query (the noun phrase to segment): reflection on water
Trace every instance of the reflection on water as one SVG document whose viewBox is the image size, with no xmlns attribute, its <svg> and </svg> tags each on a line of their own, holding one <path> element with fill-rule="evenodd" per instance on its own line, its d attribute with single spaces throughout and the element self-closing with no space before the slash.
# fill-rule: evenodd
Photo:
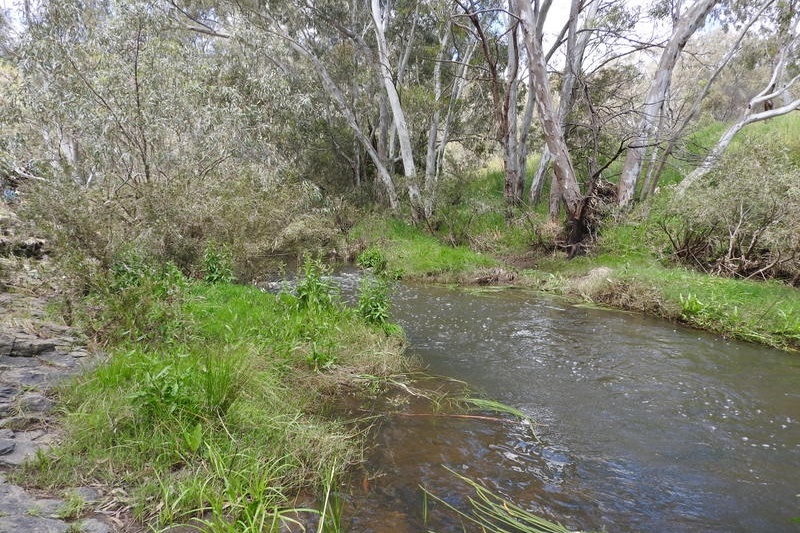
<svg viewBox="0 0 800 533">
<path fill-rule="evenodd" d="M 464 531 L 458 521 L 434 509 L 427 527 L 422 522 L 422 485 L 456 505 L 464 504 L 466 490 L 442 465 L 493 487 L 521 505 L 577 529 L 618 531 L 723 532 L 800 531 L 800 488 L 800 356 L 724 340 L 666 322 L 630 314 L 569 305 L 557 300 L 519 291 L 475 292 L 426 287 L 400 286 L 395 298 L 394 316 L 407 331 L 412 352 L 424 359 L 431 372 L 462 380 L 485 395 L 520 409 L 537 421 L 538 443 L 527 428 L 517 423 L 432 416 L 407 416 L 429 410 L 426 405 L 409 405 L 404 413 L 386 417 L 376 437 L 367 479 L 346 499 L 350 531 Z"/>
</svg>

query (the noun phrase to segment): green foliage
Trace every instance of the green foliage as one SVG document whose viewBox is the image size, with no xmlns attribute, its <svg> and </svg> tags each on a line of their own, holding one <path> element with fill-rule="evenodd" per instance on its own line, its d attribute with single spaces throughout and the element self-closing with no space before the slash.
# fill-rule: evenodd
<svg viewBox="0 0 800 533">
<path fill-rule="evenodd" d="M 73 486 L 77 483 L 124 485 L 130 491 L 133 514 L 148 527 L 159 529 L 198 518 L 214 531 L 265 531 L 293 521 L 293 498 L 297 493 L 324 486 L 331 471 L 358 460 L 358 443 L 347 428 L 313 414 L 328 410 L 331 396 L 356 375 L 384 376 L 404 369 L 407 363 L 399 356 L 399 343 L 339 304 L 319 262 L 308 260 L 304 266 L 304 297 L 268 293 L 249 286 L 185 282 L 170 319 L 181 324 L 180 335 L 143 344 L 122 336 L 112 337 L 108 359 L 62 391 L 67 435 L 61 445 L 42 454 L 19 475 L 37 486 Z M 142 268 L 142 276 L 134 276 L 131 261 L 123 272 L 128 285 L 91 296 L 94 307 L 109 298 L 120 314 L 152 306 L 154 269 Z M 341 510 L 332 494 L 324 510 L 331 528 Z M 155 330 L 162 330 L 163 315 L 147 326 Z M 119 308 L 122 296 L 128 309 Z"/>
<path fill-rule="evenodd" d="M 230 283 L 234 281 L 232 255 L 228 247 L 224 246 L 220 246 L 210 241 L 206 246 L 203 256 L 203 280 L 210 283 Z"/>
<path fill-rule="evenodd" d="M 687 265 L 699 267 L 719 275 L 749 277 L 780 277 L 796 281 L 800 279 L 800 229 L 796 223 L 800 218 L 800 168 L 791 163 L 786 153 L 767 144 L 768 139 L 754 140 L 745 139 L 739 147 L 724 158 L 703 184 L 693 187 L 667 210 L 660 226 L 671 242 L 673 257 Z"/>
<path fill-rule="evenodd" d="M 473 495 L 468 497 L 469 509 L 461 509 L 422 486 L 424 494 L 441 505 L 443 510 L 447 511 L 467 523 L 477 526 L 480 531 L 513 531 L 523 533 L 573 533 L 564 526 L 541 517 L 508 500 L 505 496 L 489 489 L 477 482 L 448 469 L 451 473 L 472 490 Z"/>
<path fill-rule="evenodd" d="M 313 259 L 306 255 L 302 267 L 302 275 L 298 280 L 293 291 L 297 300 L 297 304 L 300 309 L 319 310 L 330 310 L 339 302 L 337 289 L 330 280 L 330 269 L 319 259 Z"/>
<path fill-rule="evenodd" d="M 72 489 L 65 494 L 64 502 L 58 510 L 57 513 L 58 518 L 65 520 L 74 520 L 80 517 L 83 513 L 87 506 L 86 500 L 77 492 Z"/>
<path fill-rule="evenodd" d="M 333 351 L 333 347 L 331 343 L 321 343 L 313 342 L 309 353 L 306 357 L 306 360 L 310 368 L 316 371 L 330 370 L 335 365 L 336 361 L 336 357 Z"/>
<path fill-rule="evenodd" d="M 83 319 L 90 332 L 104 342 L 118 342 L 124 340 L 153 344 L 170 343 L 178 337 L 184 325 L 180 309 L 186 298 L 187 280 L 175 265 L 168 263 L 162 266 L 154 266 L 139 256 L 130 255 L 113 263 L 109 274 L 93 281 L 93 286 L 97 289 L 88 297 L 94 304 L 84 309 Z"/>
<path fill-rule="evenodd" d="M 390 317 L 389 313 L 390 303 L 390 284 L 387 279 L 380 277 L 365 277 L 360 280 L 357 310 L 359 314 L 367 323 L 384 328 L 388 326 Z"/>
<path fill-rule="evenodd" d="M 366 269 L 369 268 L 377 275 L 383 274 L 386 270 L 388 261 L 384 253 L 379 249 L 375 247 L 368 248 L 358 255 L 356 261 L 359 266 Z"/>
<path fill-rule="evenodd" d="M 351 233 L 351 238 L 361 239 L 380 247 L 387 260 L 388 270 L 392 273 L 391 277 L 416 278 L 426 278 L 437 277 L 443 280 L 451 280 L 464 273 L 476 270 L 481 267 L 496 265 L 496 260 L 472 251 L 466 246 L 449 246 L 440 242 L 437 238 L 426 233 L 421 229 L 396 218 L 385 220 L 368 219 L 355 227 Z"/>
</svg>

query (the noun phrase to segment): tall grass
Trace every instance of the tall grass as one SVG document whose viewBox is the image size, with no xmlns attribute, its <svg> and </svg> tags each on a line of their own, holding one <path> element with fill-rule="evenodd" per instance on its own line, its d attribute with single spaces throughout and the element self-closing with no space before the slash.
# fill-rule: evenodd
<svg viewBox="0 0 800 533">
<path fill-rule="evenodd" d="M 483 267 L 495 265 L 497 261 L 489 257 L 473 251 L 467 246 L 449 246 L 422 229 L 395 218 L 387 219 L 370 219 L 359 224 L 351 233 L 351 239 L 360 240 L 377 245 L 381 248 L 387 262 L 387 269 L 406 279 L 425 279 L 436 278 L 442 280 L 455 281 L 459 275 Z"/>
<path fill-rule="evenodd" d="M 119 489 L 130 496 L 118 504 L 128 506 L 140 521 L 154 528 L 201 519 L 213 531 L 267 531 L 298 518 L 297 497 L 330 486 L 332 472 L 339 472 L 360 459 L 360 443 L 355 431 L 323 416 L 333 396 L 342 386 L 357 388 L 357 375 L 381 376 L 404 370 L 409 364 L 401 355 L 402 340 L 363 320 L 355 310 L 343 306 L 316 263 L 310 263 L 293 293 L 269 294 L 255 288 L 220 282 L 213 284 L 180 280 L 167 291 L 156 290 L 165 283 L 159 274 L 144 273 L 139 280 L 94 298 L 96 315 L 103 317 L 101 332 L 109 344 L 109 359 L 60 392 L 64 405 L 66 434 L 62 445 L 42 454 L 19 475 L 19 479 L 43 487 L 75 486 L 95 483 Z M 121 317 L 113 323 L 107 309 L 123 312 L 122 302 L 153 322 Z M 328 365 L 313 364 L 311 354 L 322 349 L 331 357 Z M 171 313 L 152 313 L 167 305 Z M 162 328 L 161 319 L 172 324 Z"/>
<path fill-rule="evenodd" d="M 473 494 L 467 498 L 469 509 L 461 509 L 453 505 L 440 496 L 433 493 L 424 487 L 422 489 L 427 498 L 440 505 L 444 509 L 460 519 L 464 525 L 464 529 L 468 530 L 466 523 L 477 527 L 480 531 L 496 533 L 578 533 L 570 530 L 558 523 L 550 521 L 512 502 L 505 497 L 487 488 L 475 481 L 448 469 L 451 473 L 471 489 Z"/>
</svg>

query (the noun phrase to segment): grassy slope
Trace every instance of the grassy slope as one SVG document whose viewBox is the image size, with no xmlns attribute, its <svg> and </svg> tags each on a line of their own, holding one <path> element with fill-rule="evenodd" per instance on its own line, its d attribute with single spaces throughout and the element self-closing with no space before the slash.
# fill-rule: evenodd
<svg viewBox="0 0 800 533">
<path fill-rule="evenodd" d="M 435 280 L 449 282 L 474 278 L 477 271 L 492 264 L 491 257 L 508 258 L 527 256 L 525 263 L 534 263 L 534 267 L 523 271 L 520 282 L 531 287 L 602 304 L 654 314 L 728 336 L 787 349 L 800 349 L 800 291 L 778 282 L 760 282 L 714 277 L 666 262 L 668 251 L 666 238 L 657 225 L 657 209 L 650 215 L 635 213 L 621 224 L 607 223 L 593 255 L 568 261 L 560 254 L 530 254 L 531 246 L 548 239 L 544 212 L 517 212 L 507 225 L 504 213 L 500 186 L 502 176 L 499 171 L 490 170 L 463 187 L 456 197 L 467 200 L 456 207 L 446 207 L 436 239 L 395 220 L 383 223 L 370 220 L 354 233 L 369 245 L 375 244 L 386 249 L 390 268 L 401 270 L 416 278 L 427 276 Z M 800 121 L 794 115 L 751 126 L 741 136 L 768 136 L 775 146 L 780 146 L 800 165 Z M 694 135 L 687 150 L 697 152 L 713 144 L 725 128 L 721 124 L 711 124 Z M 677 182 L 695 163 L 688 161 L 673 161 L 662 181 L 662 190 L 656 203 L 669 197 L 669 185 Z M 455 235 L 480 255 L 470 254 L 464 246 L 455 250 L 440 242 L 452 242 Z M 729 149 L 735 153 L 742 142 L 736 141 Z M 439 274 L 456 271 L 458 276 Z M 458 255 L 450 264 L 450 254 Z M 436 267 L 427 266 L 435 258 Z"/>
<path fill-rule="evenodd" d="M 97 320 L 115 339 L 107 361 L 63 392 L 66 434 L 63 445 L 40 457 L 18 475 L 26 482 L 53 488 L 97 483 L 125 490 L 130 496 L 128 504 L 137 518 L 157 528 L 202 515 L 214 531 L 262 531 L 261 526 L 291 515 L 297 497 L 307 491 L 322 493 L 324 486 L 360 456 L 359 440 L 353 430 L 323 416 L 336 394 L 360 388 L 364 375 L 383 376 L 404 370 L 410 362 L 401 357 L 402 341 L 366 324 L 354 311 L 323 299 L 305 306 L 290 294 L 266 294 L 251 286 L 195 283 L 162 291 L 156 287 L 131 287 L 109 296 L 125 307 L 135 303 L 144 316 L 111 326 L 100 316 Z M 114 315 L 115 305 L 104 304 Z"/>
</svg>

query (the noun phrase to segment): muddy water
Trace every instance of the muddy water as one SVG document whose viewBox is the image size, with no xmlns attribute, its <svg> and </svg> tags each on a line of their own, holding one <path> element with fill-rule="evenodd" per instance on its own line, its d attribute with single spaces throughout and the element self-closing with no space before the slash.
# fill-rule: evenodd
<svg viewBox="0 0 800 533">
<path fill-rule="evenodd" d="M 345 526 L 351 531 L 463 531 L 460 522 L 438 505 L 424 505 L 420 484 L 459 507 L 469 492 L 444 466 L 497 489 L 519 504 L 573 528 L 597 531 L 702 532 L 800 532 L 800 510 L 800 356 L 725 340 L 666 322 L 630 314 L 570 305 L 562 301 L 520 291 L 480 292 L 402 285 L 395 296 L 394 318 L 404 326 L 410 341 L 410 351 L 423 359 L 431 372 L 465 381 L 486 396 L 519 408 L 538 422 L 534 439 L 529 427 L 510 421 L 457 418 L 431 412 L 429 403 L 414 401 L 383 418 L 364 478 L 355 483 L 345 501 Z M 428 508 L 428 522 L 423 524 L 423 506 Z"/>
</svg>

